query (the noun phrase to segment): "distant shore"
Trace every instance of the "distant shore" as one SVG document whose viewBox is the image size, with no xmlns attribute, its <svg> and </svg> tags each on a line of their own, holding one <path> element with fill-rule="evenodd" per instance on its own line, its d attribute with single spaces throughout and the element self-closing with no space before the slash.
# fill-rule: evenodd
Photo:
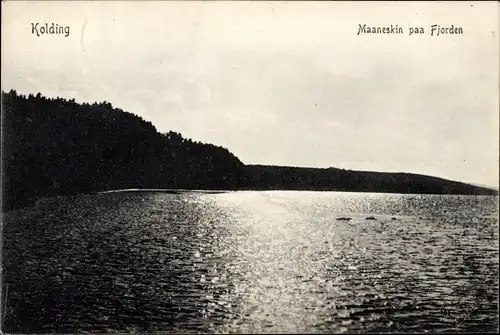
<svg viewBox="0 0 500 335">
<path fill-rule="evenodd" d="M 152 189 L 144 188 L 146 189 L 138 188 L 132 188 L 130 189 L 122 189 L 103 191 L 97 192 L 97 194 L 121 193 L 136 192 L 151 192 L 160 193 L 177 194 L 192 193 L 215 194 L 233 192 L 229 190 L 208 190 L 186 189 Z"/>
</svg>

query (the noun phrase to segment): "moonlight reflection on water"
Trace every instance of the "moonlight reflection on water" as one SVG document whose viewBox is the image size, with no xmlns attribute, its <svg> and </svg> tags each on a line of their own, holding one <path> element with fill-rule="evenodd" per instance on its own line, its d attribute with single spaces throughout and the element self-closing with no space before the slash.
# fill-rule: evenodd
<svg viewBox="0 0 500 335">
<path fill-rule="evenodd" d="M 393 195 L 321 192 L 233 192 L 222 194 L 204 194 L 120 193 L 50 199 L 32 208 L 6 214 L 4 218 L 4 286 L 9 285 L 4 330 L 10 332 L 155 331 L 188 332 L 287 332 L 494 331 L 498 329 L 498 226 L 496 197 Z M 338 217 L 353 218 L 342 222 Z"/>
</svg>

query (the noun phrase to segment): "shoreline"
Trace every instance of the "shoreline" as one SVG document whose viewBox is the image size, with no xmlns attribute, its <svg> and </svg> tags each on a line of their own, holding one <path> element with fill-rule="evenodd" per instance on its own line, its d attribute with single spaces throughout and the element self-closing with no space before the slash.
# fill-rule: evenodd
<svg viewBox="0 0 500 335">
<path fill-rule="evenodd" d="M 108 195 L 126 193 L 153 193 L 176 194 L 203 194 L 207 195 L 216 194 L 224 194 L 238 192 L 309 192 L 351 194 L 378 195 L 384 195 L 382 194 L 397 196 L 409 195 L 414 196 L 456 196 L 460 197 L 464 196 L 469 197 L 494 197 L 498 198 L 499 194 L 450 194 L 428 193 L 401 193 L 391 192 L 357 191 L 335 190 L 320 190 L 298 189 L 247 189 L 225 190 L 188 189 L 168 189 L 131 188 L 129 189 L 121 189 L 102 191 L 97 191 L 85 193 L 80 193 L 68 195 L 56 195 L 42 196 L 28 204 L 7 210 L 2 210 L 2 214 L 4 214 L 38 206 L 44 202 L 59 198 L 65 198 L 96 195 Z"/>
<path fill-rule="evenodd" d="M 186 189 L 152 189 L 132 188 L 130 189 L 121 189 L 104 191 L 100 191 L 92 194 L 109 194 L 118 193 L 147 192 L 158 193 L 177 194 L 192 193 L 215 194 L 220 194 L 222 193 L 235 192 L 231 190 L 208 190 Z"/>
</svg>

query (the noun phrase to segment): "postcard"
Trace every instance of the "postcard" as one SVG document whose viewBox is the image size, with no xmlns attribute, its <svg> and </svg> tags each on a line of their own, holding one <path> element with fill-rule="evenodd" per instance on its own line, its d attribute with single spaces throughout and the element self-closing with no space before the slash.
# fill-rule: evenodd
<svg viewBox="0 0 500 335">
<path fill-rule="evenodd" d="M 2 222 L 1 331 L 9 334 L 88 333 L 346 333 L 431 332 L 498 332 L 499 70 L 500 3 L 484 1 L 436 2 L 242 1 L 3 1 L 1 46 L 2 126 Z"/>
</svg>

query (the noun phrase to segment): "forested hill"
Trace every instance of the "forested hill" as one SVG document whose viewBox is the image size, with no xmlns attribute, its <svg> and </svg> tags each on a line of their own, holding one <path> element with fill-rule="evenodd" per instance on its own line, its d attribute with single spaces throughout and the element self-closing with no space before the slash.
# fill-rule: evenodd
<svg viewBox="0 0 500 335">
<path fill-rule="evenodd" d="M 11 92 L 2 94 L 3 116 L 2 130 L 3 160 L 3 206 L 6 210 L 27 204 L 42 196 L 65 195 L 125 188 L 163 188 L 232 189 L 238 183 L 242 162 L 226 149 L 209 144 L 204 144 L 183 138 L 181 134 L 174 132 L 160 134 L 152 124 L 135 115 L 113 107 L 110 103 L 79 104 L 72 100 L 44 98 L 41 94 L 25 96 Z"/>
<path fill-rule="evenodd" d="M 3 189 L 2 206 L 3 211 L 32 204 L 36 199 L 46 196 L 66 195 L 127 188 L 165 188 L 235 190 L 240 189 L 325 190 L 371 192 L 455 194 L 497 194 L 498 191 L 421 175 L 349 171 L 338 169 L 317 169 L 286 167 L 245 165 L 227 149 L 210 144 L 205 144 L 186 139 L 176 132 L 159 133 L 153 125 L 137 116 L 114 107 L 108 102 L 88 104 L 60 98 L 50 99 L 39 94 L 26 96 L 11 92 L 2 94 L 2 185 Z"/>
<path fill-rule="evenodd" d="M 494 195 L 499 193 L 495 190 L 476 186 L 464 183 L 424 175 L 405 173 L 391 173 L 347 170 L 335 168 L 302 168 L 283 166 L 255 165 L 246 165 L 244 171 L 241 186 L 247 185 L 249 188 L 266 189 L 313 190 L 328 190 L 358 192 L 391 193 L 434 194 Z"/>
</svg>

